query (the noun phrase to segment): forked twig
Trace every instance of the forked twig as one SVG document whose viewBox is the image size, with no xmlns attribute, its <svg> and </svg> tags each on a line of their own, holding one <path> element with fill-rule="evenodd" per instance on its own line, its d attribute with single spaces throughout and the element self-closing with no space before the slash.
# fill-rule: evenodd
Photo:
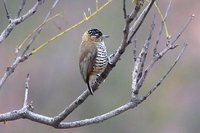
<svg viewBox="0 0 200 133">
<path fill-rule="evenodd" d="M 157 83 L 152 87 L 146 95 L 142 97 L 141 101 L 143 101 L 147 99 L 157 88 L 161 85 L 164 80 L 169 74 L 175 66 L 180 59 L 184 52 L 187 46 L 187 44 L 184 44 L 184 45 L 181 51 L 172 65 L 169 69 Z"/>
<path fill-rule="evenodd" d="M 155 15 L 151 27 L 150 32 L 147 39 L 137 58 L 136 58 L 137 54 L 136 47 L 136 40 L 134 43 L 134 61 L 136 57 L 133 73 L 132 93 L 132 97 L 130 101 L 119 107 L 101 115 L 96 116 L 92 118 L 69 122 L 62 122 L 68 116 L 80 105 L 85 101 L 90 94 L 88 90 L 86 90 L 59 114 L 53 117 L 50 117 L 36 113 L 31 110 L 28 105 L 28 99 L 29 79 L 29 75 L 27 75 L 26 82 L 24 103 L 22 108 L 18 110 L 13 111 L 2 114 L 0 114 L 0 122 L 5 121 L 9 121 L 18 119 L 23 118 L 28 119 L 33 121 L 51 126 L 55 128 L 63 129 L 79 127 L 98 123 L 102 122 L 115 116 L 119 115 L 128 110 L 136 107 L 140 104 L 152 94 L 164 80 L 169 74 L 180 59 L 187 45 L 185 45 L 172 65 L 162 78 L 157 82 L 155 86 L 148 91 L 146 95 L 141 98 L 138 97 L 138 93 L 143 84 L 147 74 L 157 61 L 163 57 L 168 51 L 173 49 L 179 46 L 174 44 L 181 35 L 188 25 L 188 23 L 180 33 L 175 39 L 175 41 L 171 41 L 167 40 L 166 47 L 160 52 L 155 55 L 147 68 L 143 71 L 148 51 L 150 47 L 150 43 L 153 33 L 155 25 L 154 21 L 155 19 Z M 135 19 L 144 3 L 143 4 L 144 0 L 140 0 L 132 11 L 128 16 L 126 13 L 126 9 L 125 2 L 127 1 L 123 0 L 123 4 L 124 17 L 126 16 L 125 20 L 125 24 L 123 32 L 123 36 L 122 43 L 113 55 L 109 62 L 104 71 L 101 75 L 96 78 L 96 82 L 92 86 L 95 92 L 98 88 L 98 87 L 106 78 L 110 72 L 115 66 L 120 59 L 121 56 L 125 51 L 128 45 L 132 42 L 132 38 L 133 38 L 144 21 L 145 18 L 155 1 L 155 0 L 151 1 L 142 13 L 141 19 L 137 19 L 136 22 L 131 29 L 130 26 L 134 19 Z M 8 68 L 5 74 L 10 74 L 4 78 L 6 78 L 13 72 L 19 63 L 25 60 L 29 57 L 25 54 L 29 48 L 32 43 L 27 46 L 28 47 L 26 51 L 22 53 L 22 56 L 18 56 L 12 66 Z M 41 29 L 36 35 L 36 36 L 40 33 Z M 54 2 L 53 9 L 56 4 Z M 99 10 L 98 6 L 95 7 Z M 45 18 L 44 24 L 46 20 Z"/>
<path fill-rule="evenodd" d="M 161 22 L 161 24 L 158 36 L 156 42 L 156 44 L 155 44 L 153 52 L 154 52 L 153 55 L 154 57 L 157 53 L 157 48 L 159 44 L 163 30 L 164 26 L 164 24 L 168 15 L 168 13 L 170 9 L 172 1 L 173 0 L 170 0 L 169 4 L 168 5 L 167 9 L 165 13 L 164 18 Z M 171 37 L 167 36 L 167 40 L 168 39 Z"/>
<path fill-rule="evenodd" d="M 18 17 L 14 19 L 10 19 L 10 16 L 8 12 L 9 11 L 6 11 L 7 17 L 10 21 L 9 24 L 3 31 L 0 35 L 0 44 L 9 36 L 11 32 L 15 27 L 16 26 L 21 23 L 25 21 L 23 20 L 25 20 L 34 14 L 37 10 L 38 6 L 42 4 L 42 0 L 37 0 L 36 4 L 28 11 L 26 13 L 20 17 Z M 7 10 L 6 5 L 5 8 Z"/>
</svg>

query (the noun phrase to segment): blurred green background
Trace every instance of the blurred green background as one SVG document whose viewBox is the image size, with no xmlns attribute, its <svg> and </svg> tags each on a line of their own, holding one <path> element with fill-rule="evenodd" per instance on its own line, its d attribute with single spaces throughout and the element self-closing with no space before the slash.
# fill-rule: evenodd
<svg viewBox="0 0 200 133">
<path fill-rule="evenodd" d="M 30 133 L 71 133 L 118 133 L 122 132 L 131 133 L 193 133 L 200 133 L 200 87 L 200 69 L 199 53 L 200 49 L 200 19 L 199 0 L 175 0 L 172 4 L 167 20 L 167 25 L 172 36 L 178 34 L 190 15 L 194 13 L 196 16 L 185 33 L 181 37 L 177 43 L 183 44 L 185 42 L 189 44 L 182 58 L 170 75 L 153 95 L 147 100 L 136 108 L 128 111 L 119 116 L 113 118 L 102 123 L 73 129 L 68 129 L 60 130 L 44 125 L 27 120 L 19 120 L 8 122 L 5 126 L 2 122 L 0 125 L 0 133 L 19 133 L 23 132 Z M 112 3 L 89 21 L 60 37 L 38 53 L 32 56 L 25 62 L 20 64 L 13 74 L 9 78 L 4 85 L 0 92 L 0 113 L 2 113 L 21 108 L 23 103 L 25 80 L 27 73 L 30 73 L 30 83 L 29 100 L 33 101 L 34 111 L 44 115 L 54 116 L 60 112 L 78 96 L 83 92 L 86 87 L 79 73 L 78 60 L 78 56 L 79 46 L 83 32 L 92 27 L 101 29 L 106 34 L 111 36 L 106 42 L 109 54 L 115 51 L 121 42 L 122 38 L 122 30 L 124 25 L 122 7 L 122 1 L 113 0 Z M 133 46 L 129 46 L 116 67 L 94 95 L 90 97 L 65 120 L 70 121 L 93 117 L 109 111 L 125 103 L 130 99 L 131 79 L 131 73 L 133 68 L 132 57 Z M 95 9 L 95 1 L 91 0 L 61 1 L 54 10 L 54 14 L 59 13 L 63 14 L 47 24 L 42 32 L 36 40 L 31 48 L 35 48 L 45 41 L 83 18 L 83 12 L 90 8 L 93 12 Z M 40 6 L 36 14 L 15 28 L 10 35 L 0 46 L 0 76 L 2 76 L 6 69 L 13 61 L 15 57 L 14 51 L 17 45 L 22 42 L 27 35 L 42 22 L 46 14 L 53 3 L 53 0 L 46 0 L 44 4 Z M 154 68 L 151 72 L 141 92 L 143 94 L 157 81 L 172 63 L 180 49 L 179 47 L 176 50 L 167 54 Z M 154 7 L 137 35 L 137 47 L 140 48 L 146 40 L 154 12 L 156 11 Z M 0 1 L 0 33 L 8 24 L 2 1 Z M 15 16 L 20 2 L 19 0 L 7 0 L 7 5 L 12 17 Z M 156 16 L 156 27 L 152 44 L 155 44 L 155 39 L 158 33 L 160 22 L 160 18 L 158 14 Z M 166 10 L 168 1 L 160 1 L 159 5 L 163 12 Z M 28 0 L 23 13 L 34 5 L 35 1 Z M 127 0 L 127 11 L 130 12 L 134 6 L 131 2 L 131 0 Z M 165 37 L 163 37 L 161 43 L 160 50 L 165 44 Z M 98 2 L 101 5 L 107 1 L 103 0 Z"/>
</svg>

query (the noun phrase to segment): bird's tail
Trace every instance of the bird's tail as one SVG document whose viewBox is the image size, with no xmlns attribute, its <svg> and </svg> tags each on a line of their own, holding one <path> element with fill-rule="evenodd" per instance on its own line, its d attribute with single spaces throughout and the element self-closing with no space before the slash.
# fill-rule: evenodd
<svg viewBox="0 0 200 133">
<path fill-rule="evenodd" d="M 91 87 L 90 86 L 89 82 L 87 82 L 88 89 L 91 95 L 93 95 L 94 92 L 93 91 Z"/>
</svg>

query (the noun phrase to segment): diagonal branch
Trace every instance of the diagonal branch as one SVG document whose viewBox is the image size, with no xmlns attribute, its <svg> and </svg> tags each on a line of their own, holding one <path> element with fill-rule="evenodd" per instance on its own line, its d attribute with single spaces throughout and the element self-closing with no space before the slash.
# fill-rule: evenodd
<svg viewBox="0 0 200 133">
<path fill-rule="evenodd" d="M 1 43 L 8 37 L 11 32 L 15 27 L 16 26 L 21 23 L 28 18 L 34 14 L 37 10 L 38 6 L 42 4 L 42 0 L 37 0 L 36 4 L 25 14 L 23 16 L 15 18 L 16 19 L 10 19 L 10 23 L 9 24 L 3 31 L 0 35 L 0 43 Z M 7 11 L 7 16 L 9 16 L 9 15 Z"/>
<path fill-rule="evenodd" d="M 153 5 L 156 0 L 152 0 L 143 11 L 140 16 L 139 18 L 138 16 L 138 18 L 130 29 L 131 33 L 129 39 L 128 40 L 129 45 L 130 44 L 132 39 L 135 35 L 141 26 L 144 21 L 146 17 Z"/>
<path fill-rule="evenodd" d="M 5 0 L 3 0 L 4 8 L 6 12 L 6 16 L 9 21 L 9 24 L 11 20 L 10 19 L 10 13 L 8 11 Z"/>
<path fill-rule="evenodd" d="M 153 22 L 152 22 L 150 31 L 147 39 L 140 53 L 136 59 L 134 66 L 134 68 L 132 74 L 132 98 L 134 99 L 138 97 L 139 96 L 137 96 L 139 92 L 138 83 L 138 82 L 142 75 L 145 61 L 146 61 L 146 57 L 149 49 L 150 43 L 152 36 L 155 26 L 155 16 L 154 14 Z"/>
<path fill-rule="evenodd" d="M 104 114 L 87 119 L 69 122 L 62 122 L 66 117 L 85 101 L 90 94 L 88 90 L 85 91 L 67 107 L 61 113 L 54 117 L 50 117 L 38 114 L 32 111 L 32 106 L 28 104 L 29 77 L 27 74 L 25 85 L 25 95 L 23 107 L 21 109 L 2 114 L 0 114 L 0 122 L 6 121 L 10 121 L 23 118 L 24 119 L 28 119 L 33 121 L 51 126 L 55 128 L 60 128 L 62 129 L 79 127 L 98 123 L 104 121 L 136 107 L 140 104 L 155 91 L 168 75 L 175 66 L 181 57 L 186 47 L 186 43 L 183 48 L 174 62 L 167 72 L 164 75 L 156 84 L 153 88 L 151 88 L 147 94 L 141 98 L 135 97 L 138 96 L 134 94 L 130 101 L 123 105 Z M 134 20 L 143 4 L 144 0 L 140 0 L 137 4 L 135 8 L 125 20 L 125 26 L 123 32 L 123 39 L 121 44 L 113 55 L 108 64 L 106 68 L 102 74 L 96 78 L 96 82 L 94 83 L 92 87 L 94 91 L 98 89 L 98 87 L 106 78 L 110 72 L 115 66 L 126 49 L 127 46 L 131 43 L 132 39 L 136 33 L 143 22 L 146 16 L 149 11 L 155 0 L 152 0 L 145 10 L 141 19 L 136 21 L 137 23 L 134 28 L 130 30 L 130 23 Z M 168 39 L 168 44 L 160 53 L 156 54 L 150 63 L 150 65 L 145 69 L 144 73 L 140 79 L 139 73 L 143 73 L 143 69 L 150 43 L 154 28 L 155 25 L 153 21 L 147 40 L 145 43 L 136 60 L 134 70 L 137 74 L 136 78 L 136 83 L 132 92 L 133 93 L 142 86 L 144 80 L 148 72 L 158 60 L 164 56 L 168 51 L 179 46 L 174 44 L 176 40 L 179 36 L 175 38 L 175 41 L 170 42 Z M 26 56 L 24 53 L 23 56 L 18 56 L 13 64 L 13 68 L 8 66 L 8 70 L 12 73 L 20 62 L 26 60 Z M 59 0 L 57 0 L 52 7 L 54 7 L 55 3 Z M 183 34 L 181 30 L 180 35 Z M 184 30 L 187 28 L 183 28 Z M 136 72 L 137 68 L 138 72 Z M 155 21 L 155 16 L 154 19 Z M 188 23 L 186 26 L 187 27 Z"/>
<path fill-rule="evenodd" d="M 193 13 L 189 18 L 188 20 L 183 27 L 176 37 L 172 40 L 171 45 L 173 45 L 180 37 L 185 31 L 188 27 L 192 20 L 193 20 L 195 16 Z"/>
<path fill-rule="evenodd" d="M 142 97 L 141 102 L 147 99 L 157 88 L 161 85 L 164 80 L 169 74 L 175 66 L 180 59 L 184 52 L 187 46 L 187 44 L 184 44 L 184 45 L 181 51 L 172 65 L 169 69 L 164 75 L 155 85 L 155 86 L 152 87 L 146 95 Z"/>
<path fill-rule="evenodd" d="M 51 15 L 52 11 L 59 1 L 60 0 L 56 0 L 53 4 L 51 8 L 47 14 L 42 24 L 38 30 L 33 36 L 31 40 L 30 40 L 28 44 L 22 53 L 22 54 L 16 57 L 14 62 L 13 62 L 11 66 L 7 67 L 7 68 L 3 76 L 0 80 L 0 90 L 7 79 L 15 70 L 20 63 L 28 59 L 28 57 L 29 56 L 25 55 L 28 50 L 35 40 L 36 38 L 40 33 L 43 28 L 44 24 L 46 24 L 47 21 L 49 16 Z M 39 3 L 39 0 L 38 1 Z"/>
<path fill-rule="evenodd" d="M 126 6 L 126 0 L 123 0 L 123 7 L 124 19 L 128 18 L 127 17 Z"/>
<path fill-rule="evenodd" d="M 40 27 L 37 31 L 33 36 L 31 40 L 29 42 L 27 46 L 23 52 L 21 56 L 24 56 L 25 54 L 28 50 L 36 38 L 40 33 L 42 31 L 43 27 L 46 23 L 49 17 L 52 13 L 53 10 L 57 4 L 60 0 L 56 0 L 53 4 L 52 6 L 48 12 L 43 22 Z"/>
<path fill-rule="evenodd" d="M 136 102 L 137 101 L 133 102 L 131 102 L 133 101 L 129 102 L 109 112 L 98 116 L 96 116 L 92 118 L 82 120 L 71 122 L 62 122 L 55 128 L 60 128 L 62 129 L 79 127 L 88 125 L 95 124 L 102 122 L 118 115 L 119 115 L 128 110 L 134 108 L 139 104 L 141 103 L 140 101 Z"/>
<path fill-rule="evenodd" d="M 135 64 L 137 57 L 137 39 L 134 39 L 133 44 L 133 61 Z"/>
<path fill-rule="evenodd" d="M 21 61 L 21 57 L 17 57 L 10 67 L 7 67 L 7 68 L 4 74 L 0 80 L 0 90 L 7 79 L 14 71 L 17 66 L 20 62 Z"/>
<path fill-rule="evenodd" d="M 154 52 L 153 55 L 154 57 L 157 53 L 157 48 L 159 44 L 163 30 L 164 26 L 164 24 L 168 15 L 168 13 L 170 9 L 172 1 L 173 0 L 170 0 L 169 4 L 168 5 L 167 10 L 166 10 L 164 18 L 161 22 L 160 30 L 156 41 L 156 44 L 155 44 L 153 52 Z M 167 39 L 171 38 L 169 36 L 168 35 Z"/>
<path fill-rule="evenodd" d="M 115 65 L 119 60 L 121 56 L 125 50 L 126 47 L 128 46 L 127 43 L 129 32 L 129 26 L 132 21 L 133 21 L 140 9 L 143 4 L 138 4 L 132 12 L 130 16 L 129 14 L 130 17 L 127 17 L 125 20 L 126 23 L 123 32 L 124 33 L 122 43 L 117 50 L 113 56 L 113 57 L 110 61 L 110 62 L 107 66 L 103 73 L 99 76 L 97 77 L 96 81 L 92 86 L 92 87 L 95 92 L 98 88 L 99 84 L 100 84 L 105 80 L 109 73 Z M 55 122 L 57 124 L 63 120 L 73 111 L 81 104 L 85 101 L 90 94 L 88 90 L 86 90 L 75 100 L 62 112 L 56 117 Z M 152 3 L 156 0 L 152 0 L 152 2 L 150 3 Z M 143 22 L 144 21 L 140 22 L 143 23 Z M 146 13 L 148 13 L 147 11 Z"/>
<path fill-rule="evenodd" d="M 141 88 L 145 80 L 148 73 L 153 67 L 155 63 L 165 55 L 168 51 L 177 47 L 178 46 L 180 45 L 174 43 L 179 39 L 179 38 L 182 34 L 187 28 L 191 22 L 194 16 L 192 15 L 188 20 L 181 30 L 178 34 L 173 41 L 167 40 L 166 47 L 160 52 L 155 55 L 154 56 L 150 63 L 145 70 L 143 75 L 139 81 L 138 84 L 138 89 Z"/>
<path fill-rule="evenodd" d="M 72 112 L 81 104 L 85 101 L 90 94 L 87 90 L 85 91 L 76 99 L 67 107 L 59 114 L 55 117 L 54 118 L 54 125 L 57 125 L 62 121 Z"/>
<path fill-rule="evenodd" d="M 17 17 L 19 17 L 25 5 L 26 1 L 27 0 L 21 0 L 21 1 L 18 12 L 17 13 Z"/>
</svg>

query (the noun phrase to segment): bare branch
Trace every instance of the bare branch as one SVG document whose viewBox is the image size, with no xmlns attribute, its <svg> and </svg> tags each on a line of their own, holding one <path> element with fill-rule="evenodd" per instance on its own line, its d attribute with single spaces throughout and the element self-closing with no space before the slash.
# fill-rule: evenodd
<svg viewBox="0 0 200 133">
<path fill-rule="evenodd" d="M 146 57 L 149 49 L 150 43 L 154 29 L 155 25 L 155 16 L 154 14 L 153 23 L 152 21 L 150 32 L 148 37 L 141 51 L 136 60 L 132 74 L 132 97 L 133 99 L 137 98 L 138 92 L 139 94 L 138 82 L 142 75 L 145 61 L 146 61 Z"/>
<path fill-rule="evenodd" d="M 10 24 L 10 13 L 8 11 L 5 0 L 3 0 L 4 8 L 6 12 L 6 16 L 9 21 Z"/>
<path fill-rule="evenodd" d="M 186 29 L 191 22 L 194 16 L 193 14 L 188 20 L 181 31 L 179 33 L 175 38 L 173 41 L 167 40 L 166 46 L 161 52 L 156 54 L 150 63 L 145 70 L 143 75 L 139 81 L 138 84 L 138 89 L 142 87 L 142 83 L 143 84 L 146 77 L 148 73 L 152 68 L 156 62 L 164 56 L 168 51 L 177 47 L 178 45 L 177 43 L 175 46 L 175 43 Z"/>
<path fill-rule="evenodd" d="M 133 38 L 142 24 L 150 10 L 156 0 L 152 0 L 148 5 L 143 11 L 141 14 L 141 21 L 139 16 L 138 18 L 135 22 L 133 26 L 131 28 L 131 32 L 130 36 L 128 40 L 128 43 L 131 43 L 132 38 Z"/>
<path fill-rule="evenodd" d="M 128 18 L 127 17 L 126 8 L 126 0 L 123 0 L 123 7 L 124 19 Z"/>
<path fill-rule="evenodd" d="M 25 84 L 25 96 L 24 101 L 23 108 L 27 106 L 28 100 L 28 94 L 29 86 L 29 82 L 30 78 L 28 73 L 27 76 Z"/>
<path fill-rule="evenodd" d="M 17 57 L 13 63 L 10 67 L 7 67 L 6 71 L 3 76 L 0 80 L 0 89 L 1 89 L 7 78 L 12 74 L 19 63 L 21 59 L 21 57 Z"/>
<path fill-rule="evenodd" d="M 27 119 L 40 123 L 51 126 L 56 128 L 60 128 L 63 129 L 79 127 L 93 124 L 97 123 L 102 122 L 115 116 L 119 115 L 124 112 L 130 109 L 135 108 L 139 103 L 140 105 L 141 101 L 131 101 L 107 113 L 103 114 L 102 115 L 87 119 L 77 121 L 69 122 L 61 122 L 60 124 L 56 125 L 54 124 L 55 118 L 53 118 L 45 116 L 35 113 L 31 111 L 26 108 L 23 108 L 19 110 L 17 110 L 3 114 L 0 115 L 0 122 L 6 121 L 10 121 L 20 119 L 20 118 Z"/>
<path fill-rule="evenodd" d="M 102 115 L 98 116 L 88 119 L 71 122 L 69 122 L 55 123 L 57 118 L 57 117 L 52 118 L 50 117 L 45 116 L 32 112 L 27 105 L 28 96 L 29 82 L 29 76 L 28 74 L 26 80 L 25 84 L 26 84 L 24 104 L 22 108 L 19 110 L 17 110 L 10 112 L 2 114 L 0 114 L 0 122 L 5 121 L 10 121 L 22 118 L 25 119 L 25 118 L 30 120 L 44 124 L 57 128 L 73 128 L 88 125 L 97 123 L 102 122 L 113 117 L 118 115 L 128 110 L 129 109 L 136 107 L 140 102 L 141 101 L 132 101 L 120 107 Z"/>
<path fill-rule="evenodd" d="M 169 74 L 175 66 L 180 59 L 183 54 L 185 49 L 187 45 L 188 44 L 184 44 L 184 45 L 181 51 L 172 65 L 169 69 L 164 75 L 156 84 L 153 88 L 150 89 L 150 90 L 146 95 L 142 97 L 141 102 L 145 100 L 159 87 L 164 80 Z"/>
<path fill-rule="evenodd" d="M 57 4 L 60 0 L 56 0 L 53 4 L 51 8 L 47 14 L 43 22 L 40 27 L 37 31 L 33 36 L 31 40 L 29 42 L 27 46 L 23 52 L 22 55 L 23 57 L 25 54 L 28 50 L 36 38 L 40 33 L 42 31 L 43 27 L 46 23 L 49 17 L 52 13 L 53 10 Z"/>
<path fill-rule="evenodd" d="M 57 125 L 63 120 L 75 109 L 81 104 L 85 101 L 90 94 L 88 90 L 85 91 L 75 100 L 66 108 L 63 110 L 65 111 L 63 111 L 58 115 L 54 118 L 55 125 Z"/>
<path fill-rule="evenodd" d="M 98 123 L 119 115 L 127 110 L 135 108 L 154 92 L 169 74 L 175 66 L 181 57 L 186 47 L 185 44 L 183 48 L 172 65 L 162 78 L 157 82 L 155 86 L 148 91 L 148 93 L 141 98 L 138 97 L 138 93 L 143 84 L 147 74 L 157 61 L 163 57 L 168 51 L 173 49 L 179 46 L 174 44 L 181 35 L 183 33 L 190 22 L 190 20 L 186 25 L 177 37 L 173 41 L 167 40 L 166 47 L 160 52 L 155 55 L 150 63 L 145 70 L 143 70 L 147 55 L 150 47 L 150 43 L 153 33 L 155 25 L 155 16 L 154 16 L 150 31 L 147 39 L 143 47 L 139 53 L 138 58 L 136 51 L 136 39 L 134 42 L 134 51 L 133 49 L 134 61 L 136 57 L 134 69 L 132 75 L 132 97 L 129 102 L 113 110 L 101 115 L 92 118 L 88 118 L 81 120 L 69 122 L 62 122 L 68 116 L 80 105 L 85 101 L 90 94 L 88 90 L 86 90 L 76 99 L 67 107 L 60 113 L 54 117 L 50 117 L 36 113 L 32 111 L 32 106 L 28 104 L 29 77 L 27 74 L 25 85 L 25 94 L 23 106 L 21 109 L 5 113 L 0 115 L 0 122 L 6 121 L 10 121 L 23 118 L 24 119 L 28 119 L 33 121 L 51 126 L 55 128 L 60 128 L 62 129 L 79 127 Z M 92 86 L 93 90 L 96 91 L 98 87 L 106 78 L 110 72 L 115 66 L 126 49 L 126 48 L 131 42 L 133 38 L 144 21 L 145 18 L 152 6 L 155 1 L 156 0 L 152 0 L 148 5 L 143 11 L 141 15 L 136 21 L 130 30 L 130 25 L 136 17 L 144 3 L 144 0 L 139 0 L 136 5 L 133 11 L 127 16 L 126 11 L 125 0 L 123 0 L 123 6 L 124 16 L 126 16 L 125 21 L 125 26 L 123 32 L 123 38 L 121 44 L 114 54 L 112 54 L 111 58 L 103 73 L 95 79 L 96 80 Z M 2 86 L 8 77 L 8 76 L 12 74 L 19 63 L 27 60 L 29 56 L 27 52 L 35 39 L 40 33 L 43 27 L 41 26 L 27 46 L 20 56 L 17 56 L 13 64 L 9 67 L 7 69 L 4 75 L 0 81 L 0 89 Z M 43 25 L 45 24 L 53 9 L 55 7 L 59 0 L 56 0 L 52 7 L 49 11 L 42 24 Z"/>
<path fill-rule="evenodd" d="M 133 102 L 131 102 L 133 101 L 129 102 L 120 107 L 117 108 L 109 112 L 102 115 L 87 119 L 83 120 L 76 121 L 72 122 L 63 122 L 58 125 L 59 126 L 55 128 L 72 128 L 84 126 L 88 125 L 95 124 L 102 122 L 115 116 L 119 115 L 124 112 L 130 109 L 134 108 L 140 103 L 141 103 L 140 101 L 136 102 L 137 101 Z"/>
<path fill-rule="evenodd" d="M 184 25 L 182 29 L 174 39 L 173 41 L 172 39 L 171 45 L 175 45 L 174 44 L 184 32 L 187 28 L 195 16 L 193 13 L 189 18 L 185 25 Z"/>
<path fill-rule="evenodd" d="M 17 18 L 20 16 L 21 12 L 23 9 L 25 5 L 26 1 L 27 0 L 21 0 L 21 1 L 18 12 L 17 13 Z"/>
<path fill-rule="evenodd" d="M 160 30 L 158 36 L 157 41 L 156 39 L 156 43 L 154 48 L 154 52 L 153 56 L 155 56 L 157 53 L 157 48 L 159 44 L 163 30 L 164 26 L 164 24 L 168 15 L 168 13 L 170 9 L 172 1 L 173 0 L 170 0 L 169 4 L 168 5 L 167 10 L 166 10 L 164 18 L 161 22 Z M 167 39 L 169 38 L 168 36 Z"/>
<path fill-rule="evenodd" d="M 109 64 L 107 66 L 103 73 L 99 76 L 97 77 L 96 81 L 92 86 L 93 90 L 95 91 L 100 83 L 104 82 L 103 81 L 107 76 L 112 69 L 115 65 L 119 59 L 120 57 L 123 53 L 127 45 L 127 41 L 129 32 L 129 26 L 132 21 L 136 15 L 132 15 L 135 14 L 137 14 L 139 11 L 140 7 L 136 7 L 138 8 L 135 8 L 133 12 L 130 14 L 133 14 L 129 16 L 132 16 L 126 19 L 126 24 L 124 30 L 124 35 L 123 40 L 121 45 L 117 50 L 117 51 L 114 55 L 112 59 L 111 59 Z M 89 95 L 89 91 L 84 91 L 80 96 L 67 107 L 63 113 L 65 117 L 67 116 L 83 102 L 84 102 Z M 138 6 L 140 5 L 135 5 Z M 140 6 L 142 6 L 141 4 Z"/>
<path fill-rule="evenodd" d="M 104 80 L 115 65 L 119 59 L 120 57 L 123 53 L 127 45 L 127 41 L 129 32 L 129 26 L 130 24 L 133 20 L 136 15 L 139 11 L 140 7 L 138 7 L 143 5 L 136 5 L 135 9 L 134 10 L 131 14 L 129 18 L 126 19 L 126 24 L 124 30 L 124 35 L 123 40 L 121 45 L 117 50 L 113 57 L 110 61 L 110 62 L 107 66 L 103 73 L 101 75 L 97 77 L 96 81 L 92 86 L 93 90 L 95 91 L 100 83 Z M 57 116 L 64 116 L 64 118 L 64 119 L 75 109 L 82 103 L 84 102 L 89 95 L 89 91 L 85 91 L 74 101 L 59 115 Z M 62 118 L 63 120 L 63 117 L 57 117 L 58 121 L 62 121 Z"/>
<path fill-rule="evenodd" d="M 20 24 L 21 23 L 28 18 L 34 14 L 37 10 L 38 6 L 42 4 L 41 0 L 38 0 L 36 3 L 27 13 L 20 17 L 13 19 L 11 19 L 9 24 L 4 30 L 1 34 L 0 37 L 0 43 L 2 43 L 9 35 L 16 25 Z"/>
<path fill-rule="evenodd" d="M 138 40 L 134 39 L 133 46 L 133 62 L 135 62 L 137 58 L 137 41 Z"/>
<path fill-rule="evenodd" d="M 11 121 L 16 120 L 21 118 L 20 114 L 20 110 L 16 110 L 2 114 L 0 114 L 0 122 L 9 121 Z"/>
<path fill-rule="evenodd" d="M 171 47 L 168 46 L 161 51 L 160 53 L 156 54 L 154 58 L 152 59 L 150 63 L 145 70 L 144 73 L 138 82 L 138 86 L 137 86 L 139 90 L 141 88 L 144 82 L 144 80 L 145 80 L 148 73 L 153 67 L 155 63 L 165 55 L 168 51 L 177 47 L 179 45 L 172 46 L 171 44 Z"/>
<path fill-rule="evenodd" d="M 13 63 L 10 67 L 7 67 L 6 71 L 3 76 L 0 80 L 0 89 L 1 89 L 6 80 L 14 71 L 18 65 L 20 63 L 28 59 L 29 56 L 25 55 L 25 54 L 28 50 L 32 44 L 35 40 L 36 38 L 40 33 L 43 28 L 43 27 L 46 22 L 48 18 L 51 14 L 53 9 L 57 4 L 59 1 L 60 0 L 56 0 L 47 14 L 43 22 L 43 23 L 36 33 L 34 34 L 32 38 L 29 42 L 27 46 L 24 50 L 20 56 L 16 57 L 15 61 Z M 37 5 L 36 3 L 35 7 Z M 39 0 L 38 1 L 39 3 Z"/>
</svg>

